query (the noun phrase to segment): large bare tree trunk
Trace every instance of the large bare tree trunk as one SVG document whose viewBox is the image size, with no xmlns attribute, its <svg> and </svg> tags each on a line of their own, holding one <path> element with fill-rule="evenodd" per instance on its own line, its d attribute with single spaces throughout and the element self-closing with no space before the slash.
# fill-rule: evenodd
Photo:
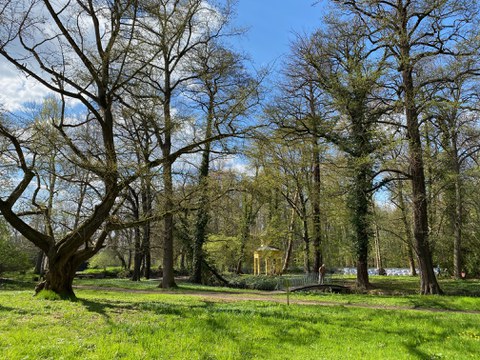
<svg viewBox="0 0 480 360">
<path fill-rule="evenodd" d="M 37 254 L 36 259 L 34 271 L 34 274 L 39 274 L 37 275 L 43 276 L 44 274 L 44 261 L 45 255 L 43 251 L 44 250 L 39 250 Z"/>
<path fill-rule="evenodd" d="M 434 272 L 429 240 L 428 214 L 427 207 L 427 195 L 426 191 L 423 158 L 417 111 L 414 98 L 415 94 L 412 74 L 412 70 L 408 65 L 410 64 L 404 64 L 404 68 L 402 76 L 405 94 L 404 102 L 407 125 L 407 132 L 409 148 L 409 161 L 412 183 L 414 229 L 415 249 L 419 264 L 421 281 L 420 290 L 422 294 L 441 294 L 442 292 L 439 286 Z M 408 59 L 409 49 L 405 45 L 402 49 L 404 59 Z"/>
<path fill-rule="evenodd" d="M 375 255 L 375 265 L 377 269 L 379 269 L 383 268 L 383 264 L 381 252 L 380 241 L 380 233 L 378 224 L 375 224 L 375 235 L 374 239 Z"/>
<path fill-rule="evenodd" d="M 313 218 L 313 240 L 314 260 L 313 269 L 314 267 L 314 272 L 318 272 L 319 267 L 322 265 L 323 261 L 321 250 L 321 229 L 320 198 L 321 184 L 320 161 L 320 155 L 318 143 L 316 137 L 313 142 L 313 192 L 312 196 Z"/>
<path fill-rule="evenodd" d="M 163 107 L 164 132 L 161 144 L 162 155 L 166 160 L 163 165 L 163 172 L 162 170 L 164 204 L 163 208 L 164 212 L 163 257 L 163 274 L 161 287 L 166 288 L 176 287 L 174 276 L 174 241 L 173 237 L 174 217 L 173 212 L 174 208 L 173 197 L 174 192 L 172 174 L 173 159 L 168 159 L 171 155 L 172 143 L 172 136 L 174 124 L 171 113 L 172 90 L 171 77 L 172 76 L 169 61 L 169 54 L 163 54 L 163 58 L 165 65 L 163 83 L 164 94 Z"/>
<path fill-rule="evenodd" d="M 147 220 L 152 216 L 152 206 L 153 198 L 151 186 L 150 179 L 142 179 L 142 191 L 141 189 L 142 209 L 143 217 L 147 219 L 142 227 L 143 233 L 141 246 L 144 263 L 144 267 L 143 274 L 146 279 L 150 279 L 151 269 L 151 250 L 150 246 L 151 230 L 151 221 Z"/>
<path fill-rule="evenodd" d="M 303 242 L 304 248 L 303 246 L 304 258 L 304 273 L 308 275 L 311 271 L 310 258 L 310 239 L 308 229 L 308 222 L 305 220 L 303 220 L 303 231 L 302 229 L 303 237 Z M 317 270 L 313 272 L 318 272 L 318 268 Z"/>
<path fill-rule="evenodd" d="M 36 294 L 42 290 L 48 290 L 52 291 L 58 295 L 63 299 L 75 300 L 76 296 L 73 290 L 73 281 L 79 265 L 92 256 L 89 250 L 79 251 L 75 248 L 65 251 L 65 249 L 55 249 L 53 247 L 47 255 L 48 259 L 47 271 L 45 275 L 45 280 L 37 285 L 36 290 Z M 106 234 L 101 238 L 102 242 L 106 236 Z"/>
<path fill-rule="evenodd" d="M 463 269 L 462 242 L 462 236 L 463 214 L 463 207 L 462 188 L 460 176 L 458 173 L 455 183 L 455 190 L 456 204 L 455 208 L 454 231 L 454 254 L 453 258 L 454 268 L 454 276 L 457 280 L 462 278 L 461 274 Z"/>
<path fill-rule="evenodd" d="M 294 207 L 292 207 L 291 211 L 289 224 L 288 228 L 287 243 L 285 254 L 284 262 L 282 268 L 282 273 L 285 273 L 288 269 L 291 257 L 293 246 L 293 241 L 295 234 L 295 216 L 296 212 Z M 298 198 L 298 190 L 295 194 L 293 201 L 293 204 L 296 205 Z"/>
<path fill-rule="evenodd" d="M 77 266 L 69 261 L 65 263 L 61 262 L 49 261 L 48 272 L 46 273 L 45 280 L 43 288 L 45 290 L 50 290 L 58 294 L 61 298 L 66 299 L 75 299 L 76 297 L 74 293 L 72 284 L 74 279 Z"/>
<path fill-rule="evenodd" d="M 448 148 L 447 152 L 449 156 L 449 164 L 452 181 L 452 183 L 447 190 L 449 193 L 447 197 L 450 206 L 447 206 L 447 210 L 450 218 L 450 223 L 453 239 L 453 274 L 456 280 L 463 278 L 461 275 L 463 266 L 462 251 L 462 230 L 464 213 L 463 202 L 463 186 L 461 174 L 461 161 L 459 157 L 458 140 L 457 130 L 455 126 L 455 121 L 453 120 L 447 125 L 445 142 Z"/>
<path fill-rule="evenodd" d="M 141 232 L 139 227 L 138 226 L 134 228 L 134 241 L 135 245 L 134 258 L 133 272 L 132 277 L 132 281 L 140 281 L 141 277 L 141 267 L 143 260 L 143 250 L 141 246 Z"/>
<path fill-rule="evenodd" d="M 202 159 L 199 171 L 199 179 L 200 195 L 199 208 L 197 211 L 197 217 L 195 227 L 195 236 L 193 246 L 193 256 L 191 281 L 198 284 L 202 283 L 202 269 L 204 262 L 204 253 L 203 246 L 206 240 L 207 235 L 206 233 L 209 220 L 209 195 L 208 182 L 210 167 L 210 161 L 211 143 L 206 143 L 202 155 Z M 211 138 L 214 118 L 214 102 L 213 95 L 211 95 L 209 101 L 205 138 L 206 139 Z"/>
<path fill-rule="evenodd" d="M 307 210 L 307 200 L 304 195 L 300 192 L 299 194 L 300 198 L 301 210 L 302 226 L 303 250 L 303 255 L 304 263 L 303 265 L 305 274 L 309 274 L 311 272 L 310 253 L 310 241 L 309 228 Z M 318 273 L 318 268 L 313 270 Z"/>
<path fill-rule="evenodd" d="M 409 15 L 409 10 L 408 5 L 404 5 L 403 1 L 399 1 L 398 11 L 399 61 L 399 70 L 401 73 L 404 96 L 404 106 L 406 121 L 409 156 L 409 163 L 412 186 L 413 205 L 413 232 L 415 243 L 415 251 L 418 259 L 418 263 L 420 271 L 420 290 L 421 294 L 441 294 L 442 292 L 439 286 L 434 272 L 429 239 L 428 208 L 422 145 L 420 134 L 420 126 L 419 122 L 415 96 L 416 96 L 415 85 L 413 80 L 414 64 L 412 64 L 411 50 L 411 34 L 408 27 Z"/>
<path fill-rule="evenodd" d="M 401 213 L 401 219 L 404 226 L 406 237 L 405 241 L 407 249 L 407 257 L 410 270 L 410 275 L 415 276 L 417 275 L 414 258 L 413 249 L 413 240 L 414 242 L 411 225 L 407 217 L 407 210 L 404 195 L 403 187 L 403 183 L 401 180 L 398 184 L 398 205 L 400 209 Z"/>
<path fill-rule="evenodd" d="M 139 226 L 135 226 L 133 230 L 134 244 L 133 269 L 131 281 L 140 281 L 141 277 L 141 267 L 143 259 L 143 250 L 141 244 L 141 231 Z M 139 204 L 138 194 L 136 193 L 134 189 L 129 189 L 129 193 L 128 200 L 131 206 L 132 214 L 135 221 L 139 221 L 140 217 Z"/>
<path fill-rule="evenodd" d="M 247 242 L 250 237 L 250 229 L 256 214 L 253 209 L 253 196 L 249 199 L 247 195 L 244 195 L 243 202 L 244 212 L 240 232 L 241 230 L 240 237 L 240 251 L 236 271 L 237 274 L 241 274 L 242 272 L 243 263 L 245 259 L 245 250 Z"/>
<path fill-rule="evenodd" d="M 174 259 L 173 228 L 174 224 L 173 207 L 174 207 L 172 199 L 173 192 L 172 175 L 172 163 L 166 163 L 163 169 L 163 173 L 165 201 L 164 208 L 165 213 L 164 218 L 163 257 L 163 274 L 161 287 L 168 288 L 176 287 L 174 276 Z"/>
<path fill-rule="evenodd" d="M 363 289 L 367 289 L 371 287 L 368 274 L 368 253 L 371 234 L 370 213 L 369 209 L 370 203 L 370 197 L 368 193 L 371 187 L 371 181 L 369 177 L 369 170 L 368 166 L 362 166 L 356 170 L 355 178 L 352 192 L 350 196 L 350 211 L 352 211 L 350 218 L 354 232 L 354 238 L 357 260 L 357 270 L 356 287 Z"/>
</svg>

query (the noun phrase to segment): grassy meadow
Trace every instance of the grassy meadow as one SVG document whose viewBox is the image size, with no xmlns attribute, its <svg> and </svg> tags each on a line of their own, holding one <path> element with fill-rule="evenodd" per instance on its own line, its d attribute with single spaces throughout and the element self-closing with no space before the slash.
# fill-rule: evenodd
<svg viewBox="0 0 480 360">
<path fill-rule="evenodd" d="M 157 282 L 145 281 L 136 283 L 126 280 L 82 280 L 76 282 L 78 302 L 56 301 L 32 296 L 31 283 L 4 284 L 0 291 L 0 359 L 268 359 L 478 359 L 480 352 L 480 298 L 472 296 L 420 296 L 408 292 L 416 284 L 413 279 L 372 278 L 372 282 L 378 281 L 377 294 L 356 294 L 292 293 L 290 306 L 286 305 L 286 294 L 195 286 L 182 283 L 178 290 L 166 292 L 156 288 Z M 473 293 L 479 290 L 480 282 L 472 281 L 458 283 L 446 281 L 441 285 L 450 292 Z M 396 294 L 394 289 L 406 288 L 406 294 Z"/>
</svg>

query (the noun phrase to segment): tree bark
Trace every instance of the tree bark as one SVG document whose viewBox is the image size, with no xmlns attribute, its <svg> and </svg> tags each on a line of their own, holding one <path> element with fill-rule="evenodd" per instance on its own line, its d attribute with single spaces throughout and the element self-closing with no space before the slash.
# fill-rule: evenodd
<svg viewBox="0 0 480 360">
<path fill-rule="evenodd" d="M 73 300 L 77 298 L 73 290 L 73 286 L 72 285 L 75 274 L 75 272 L 72 273 L 68 272 L 64 269 L 52 271 L 50 268 L 46 276 L 46 282 L 43 290 L 51 290 L 57 294 L 63 299 L 69 299 Z"/>
<path fill-rule="evenodd" d="M 447 179 L 448 182 L 446 188 L 446 210 L 448 215 L 449 223 L 448 235 L 452 239 L 453 247 L 453 274 L 455 279 L 462 279 L 461 274 L 463 266 L 462 251 L 462 237 L 463 215 L 464 211 L 463 206 L 463 186 L 460 171 L 460 165 L 457 153 L 457 150 L 452 143 L 452 148 L 448 149 L 449 163 L 449 169 L 447 169 L 448 178 Z"/>
<path fill-rule="evenodd" d="M 399 59 L 399 69 L 401 73 L 404 96 L 404 106 L 406 119 L 410 172 L 412 185 L 414 230 L 415 250 L 417 255 L 420 271 L 420 290 L 421 294 L 440 294 L 442 293 L 433 270 L 433 265 L 429 241 L 428 209 L 422 146 L 419 127 L 418 112 L 415 101 L 416 91 L 415 85 L 413 79 L 413 67 L 411 55 L 410 34 L 408 26 L 409 17 L 408 12 L 408 5 L 403 6 L 403 0 L 397 8 L 398 13 Z"/>
<path fill-rule="evenodd" d="M 137 226 L 134 230 L 135 248 L 134 257 L 134 261 L 132 277 L 132 281 L 140 281 L 141 277 L 141 267 L 143 259 L 143 253 L 141 245 L 141 232 L 139 227 Z"/>
<path fill-rule="evenodd" d="M 144 263 L 144 267 L 143 274 L 146 279 L 150 279 L 151 271 L 151 251 L 150 247 L 151 233 L 151 223 L 148 219 L 142 226 L 143 233 L 141 246 Z M 152 207 L 153 197 L 151 189 L 150 181 L 151 180 L 147 178 L 146 180 L 142 179 L 142 191 L 141 195 L 142 203 L 142 209 L 143 217 L 149 219 L 152 215 Z"/>
<path fill-rule="evenodd" d="M 461 171 L 461 161 L 459 157 L 457 126 L 455 121 L 458 115 L 455 112 L 444 120 L 438 119 L 443 122 L 442 127 L 444 134 L 444 146 L 446 150 L 448 158 L 448 165 L 447 174 L 449 174 L 447 188 L 447 210 L 449 217 L 451 235 L 453 238 L 453 272 L 454 278 L 458 280 L 462 278 L 461 274 L 463 269 L 462 248 L 462 232 L 464 211 L 463 204 L 463 187 Z M 455 93 L 455 100 L 459 101 Z"/>
<path fill-rule="evenodd" d="M 162 155 L 166 160 L 163 166 L 163 173 L 162 171 L 164 204 L 163 208 L 164 212 L 163 256 L 163 274 L 161 288 L 169 288 L 176 287 L 174 276 L 174 241 L 173 237 L 174 217 L 173 212 L 174 208 L 173 197 L 174 193 L 172 175 L 172 168 L 174 160 L 170 159 L 172 143 L 173 122 L 171 112 L 172 91 L 171 76 L 171 71 L 169 67 L 169 54 L 165 52 L 164 57 L 165 66 L 163 83 L 164 83 L 163 115 L 164 123 L 164 137 L 161 145 Z"/>
<path fill-rule="evenodd" d="M 48 290 L 52 291 L 60 296 L 60 298 L 67 300 L 75 300 L 76 296 L 73 290 L 73 282 L 76 270 L 82 261 L 75 260 L 74 256 L 65 257 L 50 256 L 48 264 L 48 269 L 45 275 L 45 280 L 36 287 L 37 293 L 43 290 Z"/>
<path fill-rule="evenodd" d="M 34 274 L 39 274 L 37 275 L 43 276 L 44 274 L 44 261 L 45 255 L 43 250 L 39 250 L 37 254 L 36 259 L 35 265 Z"/>
<path fill-rule="evenodd" d="M 209 199 L 208 182 L 210 166 L 210 157 L 211 143 L 206 143 L 202 155 L 202 160 L 200 165 L 199 174 L 200 199 L 195 228 L 195 235 L 193 247 L 193 256 L 191 282 L 201 284 L 202 282 L 202 270 L 204 259 L 203 246 L 206 240 L 206 232 L 209 219 Z M 209 101 L 206 128 L 205 139 L 211 138 L 214 118 L 214 103 L 213 94 L 211 93 Z"/>
<path fill-rule="evenodd" d="M 307 200 L 302 192 L 299 192 L 299 196 L 301 207 L 302 228 L 303 248 L 303 260 L 304 258 L 303 265 L 305 274 L 309 274 L 311 272 L 310 253 L 310 240 L 308 219 L 307 208 Z M 318 268 L 313 270 L 316 274 L 318 272 Z"/>
<path fill-rule="evenodd" d="M 309 274 L 311 272 L 310 257 L 310 239 L 308 229 L 308 222 L 305 220 L 303 220 L 303 240 L 304 248 L 303 246 L 304 258 L 304 266 L 303 264 L 305 274 Z M 314 272 L 318 272 L 318 268 L 317 270 Z"/>
<path fill-rule="evenodd" d="M 120 261 L 122 265 L 122 269 L 127 270 L 128 268 L 127 262 L 122 254 L 117 250 L 116 249 L 116 253 L 115 251 L 116 256 Z"/>
<path fill-rule="evenodd" d="M 415 276 L 417 275 L 414 258 L 413 249 L 413 243 L 414 239 L 413 238 L 412 229 L 410 223 L 407 218 L 407 210 L 404 195 L 403 187 L 403 183 L 401 180 L 398 184 L 398 205 L 400 209 L 401 213 L 401 219 L 404 226 L 405 233 L 406 239 L 405 239 L 407 251 L 407 258 L 410 270 L 410 275 Z"/>
<path fill-rule="evenodd" d="M 236 269 L 237 274 L 242 274 L 242 268 L 245 257 L 245 252 L 246 244 L 250 236 L 250 230 L 252 223 L 254 219 L 253 202 L 253 198 L 248 199 L 248 195 L 244 195 L 243 203 L 244 209 L 242 222 L 241 226 L 240 241 L 240 251 Z"/>
<path fill-rule="evenodd" d="M 295 215 L 296 213 L 295 208 L 292 208 L 291 211 L 289 224 L 288 229 L 288 233 L 287 237 L 288 237 L 284 261 L 282 268 L 282 273 L 285 273 L 288 269 L 291 257 L 293 246 L 293 241 L 295 234 Z M 298 199 L 298 191 L 297 191 L 294 196 L 293 203 L 296 204 Z"/>
<path fill-rule="evenodd" d="M 131 281 L 140 281 L 141 277 L 141 267 L 143 259 L 143 250 L 141 244 L 141 231 L 139 226 L 135 226 L 133 230 L 134 240 L 134 256 L 133 271 Z M 140 219 L 139 202 L 138 196 L 134 189 L 129 189 L 130 193 L 128 199 L 130 203 L 133 217 L 136 222 Z"/>
<path fill-rule="evenodd" d="M 320 201 L 321 182 L 320 163 L 320 155 L 318 141 L 316 137 L 313 141 L 313 192 L 312 196 L 313 218 L 313 248 L 314 254 L 313 268 L 315 273 L 317 273 L 320 266 L 322 265 L 323 261 L 321 250 L 321 224 Z"/>
<path fill-rule="evenodd" d="M 379 229 L 378 224 L 375 224 L 375 234 L 374 238 L 375 254 L 375 265 L 377 269 L 379 269 L 383 268 L 383 263 L 381 254 L 380 239 L 380 233 Z"/>
<path fill-rule="evenodd" d="M 462 247 L 462 236 L 463 214 L 463 205 L 462 186 L 459 172 L 456 175 L 455 188 L 455 192 L 456 204 L 455 208 L 454 231 L 454 254 L 453 258 L 454 268 L 454 277 L 457 279 L 462 279 L 463 264 Z"/>
<path fill-rule="evenodd" d="M 361 165 L 357 164 L 353 166 L 356 173 L 354 177 L 353 189 L 350 195 L 350 207 L 351 213 L 350 218 L 354 232 L 354 241 L 357 259 L 357 270 L 356 287 L 363 289 L 367 289 L 371 287 L 368 274 L 368 252 L 371 233 L 369 217 L 370 213 L 369 209 L 370 203 L 370 199 L 369 192 L 372 186 L 369 174 L 371 168 L 367 165 L 363 165 L 363 161 Z M 364 159 L 360 158 L 352 161 L 362 160 Z"/>
<path fill-rule="evenodd" d="M 412 70 L 407 62 L 404 66 L 402 76 L 405 94 L 404 102 L 407 124 L 407 132 L 409 148 L 409 162 L 411 174 L 412 184 L 414 227 L 415 250 L 417 255 L 420 271 L 420 280 L 421 278 L 420 290 L 421 294 L 440 294 L 442 293 L 433 270 L 433 265 L 429 241 L 427 198 L 422 151 L 417 111 L 414 98 L 415 94 L 412 74 Z M 405 45 L 402 50 L 404 59 L 409 59 L 409 50 Z"/>
<path fill-rule="evenodd" d="M 173 207 L 174 207 L 172 199 L 173 192 L 172 173 L 172 164 L 168 161 L 163 168 L 164 193 L 165 195 L 164 203 L 165 201 L 164 208 L 165 212 L 164 219 L 163 255 L 163 274 L 161 287 L 168 288 L 176 287 L 174 276 L 174 262 L 173 239 L 173 225 L 174 227 L 173 218 Z"/>
</svg>

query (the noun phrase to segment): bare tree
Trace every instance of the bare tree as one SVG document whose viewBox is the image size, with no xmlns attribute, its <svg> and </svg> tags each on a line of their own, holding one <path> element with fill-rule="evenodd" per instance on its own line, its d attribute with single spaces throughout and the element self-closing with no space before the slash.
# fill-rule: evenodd
<svg viewBox="0 0 480 360">
<path fill-rule="evenodd" d="M 67 298 L 74 297 L 72 282 L 78 265 L 92 256 L 101 249 L 108 233 L 108 224 L 111 213 L 125 180 L 121 180 L 121 165 L 118 161 L 114 137 L 115 119 L 114 102 L 126 76 L 120 71 L 128 59 L 128 38 L 132 28 L 132 21 L 124 21 L 135 13 L 135 1 L 122 1 L 104 2 L 80 1 L 64 6 L 48 1 L 8 1 L 2 9 L 0 54 L 20 70 L 60 96 L 62 100 L 60 117 L 51 119 L 50 125 L 62 142 L 61 152 L 63 157 L 77 167 L 93 174 L 99 185 L 90 187 L 96 194 L 89 215 L 84 217 L 75 228 L 59 236 L 48 231 L 42 232 L 33 228 L 23 220 L 19 208 L 22 196 L 27 195 L 36 176 L 36 158 L 31 156 L 27 138 L 14 124 L 6 125 L 3 121 L 0 132 L 11 144 L 11 153 L 23 178 L 8 195 L 3 194 L 0 204 L 0 210 L 7 221 L 23 235 L 45 252 L 48 258 L 48 272 L 43 286 Z M 85 117 L 75 119 L 66 115 L 66 98 L 76 99 L 84 108 Z M 79 135 L 88 127 L 97 135 L 95 143 L 88 143 Z"/>
<path fill-rule="evenodd" d="M 142 12 L 146 15 L 140 19 L 138 36 L 141 40 L 136 61 L 142 62 L 145 53 L 151 53 L 152 49 L 158 49 L 158 57 L 146 67 L 137 79 L 145 88 L 147 93 L 134 95 L 144 102 L 145 114 L 149 120 L 164 160 L 161 171 L 163 188 L 162 192 L 163 216 L 163 277 L 161 286 L 167 288 L 176 286 L 174 279 L 174 244 L 173 240 L 174 220 L 174 208 L 173 195 L 174 191 L 173 168 L 176 157 L 171 155 L 177 146 L 179 130 L 188 131 L 181 126 L 186 124 L 185 117 L 177 113 L 182 104 L 178 95 L 200 75 L 191 71 L 190 65 L 199 49 L 204 47 L 214 40 L 224 35 L 225 26 L 230 16 L 230 3 L 222 8 L 215 8 L 201 0 L 177 0 L 151 1 L 147 0 L 141 3 Z M 225 133 L 215 135 L 208 139 L 202 139 L 205 144 L 213 140 L 225 137 Z"/>
<path fill-rule="evenodd" d="M 280 86 L 280 94 L 274 101 L 270 108 L 268 108 L 266 114 L 269 119 L 276 127 L 280 128 L 286 141 L 295 141 L 299 140 L 307 142 L 308 152 L 310 152 L 310 165 L 308 171 L 310 176 L 307 182 L 310 186 L 308 188 L 308 196 L 300 196 L 300 204 L 306 204 L 307 200 L 312 206 L 312 214 L 307 216 L 307 207 L 302 205 L 303 211 L 301 216 L 303 224 L 303 236 L 305 243 L 305 255 L 304 268 L 306 272 L 311 272 L 310 255 L 310 237 L 308 227 L 309 217 L 313 220 L 312 232 L 313 258 L 313 271 L 317 272 L 323 261 L 322 247 L 321 210 L 321 170 L 322 142 L 320 134 L 320 128 L 324 112 L 322 91 L 313 80 L 312 68 L 306 65 L 295 51 L 290 58 L 284 69 L 284 81 Z"/>
<path fill-rule="evenodd" d="M 172 135 L 175 128 L 171 109 L 172 93 L 191 77 L 182 73 L 181 61 L 192 47 L 205 44 L 207 38 L 216 37 L 209 30 L 222 28 L 215 20 L 221 17 L 200 21 L 200 8 L 206 9 L 210 14 L 217 14 L 216 10 L 200 1 L 164 1 L 153 9 L 164 9 L 155 19 L 149 16 L 147 3 L 139 4 L 136 0 L 118 1 L 103 1 L 83 0 L 61 4 L 51 1 L 4 1 L 2 9 L 0 55 L 22 72 L 57 94 L 60 105 L 59 116 L 49 118 L 49 135 L 32 139 L 30 125 L 11 121 L 4 117 L 0 124 L 0 135 L 7 145 L 4 152 L 10 161 L 9 167 L 22 178 L 10 187 L 1 188 L 0 211 L 5 219 L 26 238 L 44 251 L 48 259 L 48 271 L 45 282 L 41 286 L 69 299 L 74 297 L 72 282 L 78 265 L 98 252 L 104 245 L 110 231 L 127 226 L 119 223 L 118 212 L 125 200 L 126 189 L 144 176 L 151 169 L 162 168 L 165 197 L 165 213 L 158 216 L 165 219 L 165 286 L 173 285 L 172 228 L 173 224 L 172 181 L 171 171 L 173 162 L 183 154 L 199 150 L 203 143 L 232 135 L 219 134 L 210 139 L 200 139 L 194 136 L 188 141 L 172 145 Z M 79 207 L 61 215 L 73 219 L 48 231 L 40 231 L 30 225 L 27 217 L 47 210 L 38 200 L 45 196 L 38 184 L 38 157 L 33 142 L 43 142 L 56 148 L 59 154 L 54 167 L 57 179 L 64 181 L 68 190 L 62 194 L 62 200 L 70 194 L 81 194 L 84 199 Z M 160 91 L 163 125 L 157 123 L 156 131 L 161 149 L 140 163 L 135 155 L 138 148 L 132 139 L 121 135 L 125 130 L 125 110 L 136 113 L 135 122 L 148 113 L 142 108 L 133 108 L 131 98 L 158 98 Z M 149 86 L 147 92 L 138 86 L 139 79 L 156 84 L 157 77 L 153 77 L 154 70 L 159 71 L 164 82 L 161 87 Z M 203 36 L 193 24 L 199 25 L 209 36 Z M 168 16 L 172 10 L 178 11 L 177 16 Z M 160 32 L 148 31 L 160 26 Z M 139 58 L 140 49 L 145 50 Z"/>
<path fill-rule="evenodd" d="M 244 65 L 244 59 L 239 55 L 214 42 L 196 51 L 196 56 L 192 66 L 192 72 L 200 75 L 190 87 L 190 96 L 202 111 L 200 116 L 205 138 L 208 139 L 226 127 L 239 127 L 259 101 L 259 87 L 260 81 L 249 75 Z M 204 261 L 203 246 L 206 240 L 211 198 L 208 184 L 212 153 L 226 153 L 228 149 L 223 149 L 210 141 L 204 145 L 201 154 L 201 161 L 199 169 L 199 201 L 195 226 L 195 234 L 193 246 L 193 256 L 191 280 L 196 283 L 202 283 L 202 269 Z"/>
</svg>

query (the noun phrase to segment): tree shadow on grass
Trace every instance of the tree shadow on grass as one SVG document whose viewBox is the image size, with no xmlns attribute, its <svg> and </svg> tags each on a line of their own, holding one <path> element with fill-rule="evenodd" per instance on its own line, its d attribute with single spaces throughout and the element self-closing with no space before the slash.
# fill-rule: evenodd
<svg viewBox="0 0 480 360">
<path fill-rule="evenodd" d="M 198 318 L 198 327 L 208 330 L 207 333 L 214 333 L 233 341 L 239 352 L 243 358 L 252 358 L 261 353 L 268 358 L 268 353 L 273 348 L 270 344 L 275 343 L 291 346 L 307 346 L 311 344 L 321 335 L 322 329 L 318 329 L 318 322 L 323 323 L 323 319 L 313 319 L 307 314 L 291 313 L 288 307 L 275 305 L 254 307 L 250 305 L 242 308 L 242 303 L 230 304 L 223 304 L 216 302 L 204 301 L 202 310 L 209 315 Z M 251 317 L 251 327 L 261 327 L 261 330 L 254 331 L 256 338 L 250 338 L 242 331 L 250 322 Z"/>
<path fill-rule="evenodd" d="M 432 355 L 427 353 L 427 352 L 422 351 L 417 348 L 418 344 L 411 342 L 408 343 L 404 345 L 409 354 L 413 355 L 415 358 L 420 359 L 432 359 Z"/>
<path fill-rule="evenodd" d="M 480 281 L 476 279 L 471 279 L 467 280 L 446 280 L 441 282 L 441 286 L 444 291 L 446 295 L 455 296 L 463 296 L 476 297 L 480 297 Z"/>
<path fill-rule="evenodd" d="M 441 311 L 439 316 L 434 313 L 425 312 L 405 311 L 398 313 L 395 311 L 387 310 L 380 312 L 376 310 L 366 317 L 356 321 L 350 321 L 348 326 L 358 333 L 359 338 L 368 338 L 375 339 L 375 334 L 381 332 L 385 335 L 385 339 L 394 340 L 397 345 L 399 354 L 407 353 L 416 359 L 433 359 L 442 358 L 442 354 L 437 354 L 432 352 L 436 349 L 441 348 L 450 353 L 455 352 L 455 344 L 451 341 L 447 341 L 451 337 L 458 337 L 457 328 L 452 330 L 451 326 L 452 318 L 449 316 L 444 316 Z M 462 342 L 462 355 L 466 358 L 470 356 L 475 359 L 479 348 L 469 348 Z M 386 321 L 383 328 L 382 323 L 378 321 L 369 322 L 368 319 L 377 315 L 382 316 L 387 315 L 391 320 L 391 326 Z M 476 323 L 473 317 L 472 320 L 462 322 L 464 328 L 476 328 Z M 396 317 L 401 319 L 405 326 L 398 326 Z M 436 325 L 431 327 L 424 324 L 426 321 L 430 321 Z M 416 327 L 416 323 L 424 325 Z M 423 346 L 428 350 L 422 350 Z M 402 339 L 398 341 L 394 339 Z"/>
<path fill-rule="evenodd" d="M 477 306 L 472 308 L 468 308 L 466 309 L 461 301 L 457 303 L 449 299 L 449 295 L 438 297 L 440 296 L 430 296 L 419 298 L 417 297 L 409 299 L 409 303 L 413 306 L 414 309 L 422 310 L 423 309 L 430 311 L 449 312 L 467 312 L 478 313 L 479 311 Z"/>
<path fill-rule="evenodd" d="M 108 319 L 110 317 L 106 309 L 110 309 L 118 307 L 108 302 L 104 302 L 88 300 L 79 298 L 76 300 L 80 303 L 90 312 L 96 313 Z"/>
<path fill-rule="evenodd" d="M 154 301 L 149 302 L 145 302 L 137 304 L 136 309 L 143 311 L 150 311 L 157 315 L 175 315 L 181 317 L 186 316 L 186 312 L 191 310 L 194 306 L 189 306 L 173 304 L 162 302 Z"/>
<path fill-rule="evenodd" d="M 4 290 L 8 291 L 17 290 L 17 291 L 24 290 L 32 290 L 33 293 L 36 284 L 35 282 L 23 281 L 13 279 L 1 278 L 0 279 L 0 291 Z"/>
<path fill-rule="evenodd" d="M 0 312 L 12 312 L 18 310 L 10 307 L 8 307 L 1 305 L 0 306 Z"/>
<path fill-rule="evenodd" d="M 108 301 L 88 300 L 79 298 L 78 302 L 85 306 L 86 310 L 90 312 L 96 313 L 104 317 L 109 319 L 112 314 L 135 310 L 140 311 L 149 311 L 155 313 L 155 314 L 184 316 L 186 306 L 172 304 L 160 302 L 144 302 L 136 303 L 120 301 Z"/>
</svg>

